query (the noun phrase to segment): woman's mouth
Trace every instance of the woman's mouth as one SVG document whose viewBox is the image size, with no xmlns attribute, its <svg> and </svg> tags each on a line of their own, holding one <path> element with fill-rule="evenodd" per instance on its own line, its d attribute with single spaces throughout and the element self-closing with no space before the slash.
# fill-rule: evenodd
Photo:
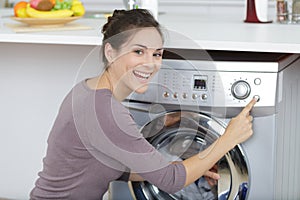
<svg viewBox="0 0 300 200">
<path fill-rule="evenodd" d="M 135 70 L 133 70 L 133 74 L 138 78 L 143 80 L 147 80 L 151 75 L 153 73 L 148 73 Z"/>
</svg>

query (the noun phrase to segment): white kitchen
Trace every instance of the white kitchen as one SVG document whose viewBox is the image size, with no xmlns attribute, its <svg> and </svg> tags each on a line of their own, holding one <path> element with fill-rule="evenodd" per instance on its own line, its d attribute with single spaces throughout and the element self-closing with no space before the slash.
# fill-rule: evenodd
<svg viewBox="0 0 300 200">
<path fill-rule="evenodd" d="M 143 96 L 130 97 L 130 101 L 124 102 L 138 119 L 137 123 L 139 127 L 144 127 L 167 112 L 175 112 L 175 107 L 161 111 L 154 110 L 182 97 L 180 102 L 189 105 L 188 110 L 201 115 L 200 119 L 207 120 L 206 116 L 212 116 L 225 128 L 228 121 L 240 111 L 254 95 L 259 99 L 253 110 L 253 138 L 228 153 L 222 163 L 228 167 L 225 176 L 234 177 L 240 170 L 248 178 L 238 183 L 234 178 L 225 179 L 216 185 L 216 195 L 214 199 L 300 199 L 300 105 L 300 35 L 300 8 L 300 1 L 292 0 L 152 0 L 148 9 L 158 15 L 157 19 L 166 33 L 164 47 L 170 54 L 166 54 L 164 64 L 176 68 L 176 75 L 171 75 L 167 69 L 162 69 L 163 76 L 156 77 L 157 85 L 170 84 L 165 79 L 176 80 L 176 84 L 184 85 L 186 80 L 192 80 L 189 86 L 192 92 L 171 87 L 170 91 L 164 91 L 160 86 L 155 94 L 148 92 Z M 127 9 L 134 4 L 142 8 L 141 0 L 133 1 L 111 0 L 81 0 L 85 10 L 84 15 L 62 24 L 30 24 L 14 17 L 14 6 L 19 0 L 0 0 L 0 135 L 0 200 L 13 199 L 20 200 L 27 199 L 43 166 L 43 159 L 46 154 L 48 137 L 62 102 L 74 85 L 87 78 L 101 74 L 104 69 L 100 55 L 102 40 L 101 28 L 115 9 Z M 199 197 L 182 198 L 172 195 L 166 197 L 155 187 L 148 184 L 114 183 L 106 195 L 106 199 L 194 199 Z M 197 66 L 202 76 L 195 75 L 190 65 Z M 146 192 L 142 196 L 134 195 L 137 190 Z M 240 162 L 243 170 L 233 168 Z M 186 76 L 184 80 L 175 79 L 178 75 Z M 196 90 L 195 87 L 205 87 L 205 90 Z M 222 189 L 221 182 L 228 186 Z M 180 59 L 172 54 L 182 55 Z M 215 98 L 215 94 L 222 95 Z"/>
</svg>

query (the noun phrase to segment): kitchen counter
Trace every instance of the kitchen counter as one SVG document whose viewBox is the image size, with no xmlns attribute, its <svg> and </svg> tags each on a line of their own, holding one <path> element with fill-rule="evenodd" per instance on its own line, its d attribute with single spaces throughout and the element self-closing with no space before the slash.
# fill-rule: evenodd
<svg viewBox="0 0 300 200">
<path fill-rule="evenodd" d="M 105 21 L 105 17 L 98 19 L 90 19 L 84 18 L 70 23 L 84 25 L 91 28 L 86 30 L 79 30 L 49 31 L 33 32 L 15 33 L 12 29 L 5 25 L 11 25 L 22 24 L 10 18 L 13 14 L 13 11 L 10 9 L 3 10 L 2 8 L 0 23 L 0 42 L 23 43 L 48 44 L 63 44 L 86 45 L 101 45 L 101 40 L 99 32 L 101 26 Z"/>
<path fill-rule="evenodd" d="M 300 39 L 299 32 L 300 24 L 280 24 L 276 22 L 263 24 L 244 23 L 242 17 L 231 14 L 225 16 L 215 15 L 217 16 L 197 15 L 186 16 L 164 13 L 159 16 L 160 23 L 171 32 L 177 39 L 167 40 L 166 46 L 174 48 L 197 48 L 215 50 L 249 51 L 268 52 L 277 52 L 300 53 Z M 101 45 L 101 35 L 100 29 L 106 20 L 104 16 L 96 19 L 84 18 L 72 23 L 77 23 L 89 26 L 91 30 L 63 31 L 40 32 L 30 33 L 15 33 L 9 28 L 4 25 L 7 23 L 18 23 L 9 18 L 12 12 L 11 10 L 7 10 L 2 13 L 0 35 L 0 42 L 29 43 L 65 44 L 86 45 Z"/>
<path fill-rule="evenodd" d="M 169 16 L 162 16 L 161 21 L 169 29 L 178 31 L 182 34 L 194 40 L 196 44 L 203 49 L 216 50 L 249 51 L 262 52 L 277 52 L 300 53 L 300 35 L 299 37 L 300 24 L 280 24 L 276 22 L 263 24 L 251 23 L 244 23 L 240 17 L 229 16 L 220 17 L 198 16 L 172 16 L 172 20 Z M 181 44 L 181 48 L 189 48 L 189 47 Z"/>
</svg>

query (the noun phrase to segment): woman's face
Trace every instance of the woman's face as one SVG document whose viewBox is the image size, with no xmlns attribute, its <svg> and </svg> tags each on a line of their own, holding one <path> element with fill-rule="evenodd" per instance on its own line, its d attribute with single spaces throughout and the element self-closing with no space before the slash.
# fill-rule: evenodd
<svg viewBox="0 0 300 200">
<path fill-rule="evenodd" d="M 113 56 L 114 58 L 109 68 L 110 75 L 112 79 L 114 88 L 118 88 L 118 91 L 122 91 L 125 93 L 130 93 L 133 91 L 139 93 L 143 93 L 148 89 L 148 84 L 151 79 L 159 69 L 162 61 L 162 57 L 163 51 L 162 47 L 163 43 L 161 36 L 158 31 L 154 28 L 143 28 L 133 32 L 133 36 L 122 46 L 120 50 L 114 51 Z"/>
</svg>

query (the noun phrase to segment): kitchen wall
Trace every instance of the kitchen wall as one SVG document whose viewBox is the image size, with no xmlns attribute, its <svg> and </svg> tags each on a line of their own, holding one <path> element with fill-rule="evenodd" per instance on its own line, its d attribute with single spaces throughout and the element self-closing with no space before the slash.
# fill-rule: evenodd
<svg viewBox="0 0 300 200">
<path fill-rule="evenodd" d="M 239 9 L 244 7 L 246 0 L 158 0 L 159 4 L 159 9 L 162 13 L 168 11 L 184 13 L 199 12 L 199 11 L 204 12 L 209 12 L 212 10 L 217 10 L 219 14 L 226 12 L 231 12 L 235 10 L 235 8 Z M 108 11 L 112 10 L 116 8 L 124 8 L 123 4 L 123 0 L 100 0 L 102 1 L 94 0 L 82 0 L 86 6 L 88 11 L 97 11 L 102 10 Z M 0 0 L 0 7 L 4 5 L 7 1 L 9 6 L 21 0 Z M 270 4 L 274 5 L 276 0 L 269 0 Z"/>
<path fill-rule="evenodd" d="M 233 14 L 238 16 L 243 17 L 245 13 L 245 4 L 247 0 L 158 0 L 159 4 L 159 12 L 163 14 L 164 13 L 194 14 L 200 14 L 227 15 Z M 110 12 L 115 9 L 123 9 L 124 7 L 123 0 L 81 0 L 84 4 L 86 8 L 87 12 Z M 273 19 L 276 13 L 275 7 L 276 0 L 269 0 L 269 14 Z M 0 7 L 2 7 L 6 4 L 7 5 L 13 6 L 14 3 L 21 0 L 0 0 Z M 289 0 L 287 1 L 293 1 Z"/>
<path fill-rule="evenodd" d="M 191 13 L 202 13 L 204 14 L 212 12 L 216 14 L 233 13 L 243 13 L 245 5 L 246 0 L 189 0 L 158 0 L 159 4 L 159 12 L 175 12 L 184 14 Z M 82 0 L 86 6 L 87 10 L 93 11 L 104 10 L 110 11 L 116 8 L 124 8 L 123 4 L 123 0 L 108 0 L 104 1 L 88 0 Z M 276 0 L 269 0 L 270 7 L 274 7 Z"/>
<path fill-rule="evenodd" d="M 243 6 L 244 2 L 244 0 L 226 0 L 228 1 L 220 0 L 183 0 L 158 0 L 159 4 L 159 11 L 164 12 L 174 12 L 187 13 L 203 11 L 207 11 L 207 8 L 216 8 L 221 6 L 223 7 L 239 7 Z M 82 0 L 85 4 L 88 10 L 94 10 L 92 11 L 103 10 L 111 10 L 115 8 L 124 8 L 123 4 L 123 0 L 110 0 L 104 1 L 86 0 Z M 224 8 L 223 9 L 220 10 L 224 10 Z"/>
</svg>

